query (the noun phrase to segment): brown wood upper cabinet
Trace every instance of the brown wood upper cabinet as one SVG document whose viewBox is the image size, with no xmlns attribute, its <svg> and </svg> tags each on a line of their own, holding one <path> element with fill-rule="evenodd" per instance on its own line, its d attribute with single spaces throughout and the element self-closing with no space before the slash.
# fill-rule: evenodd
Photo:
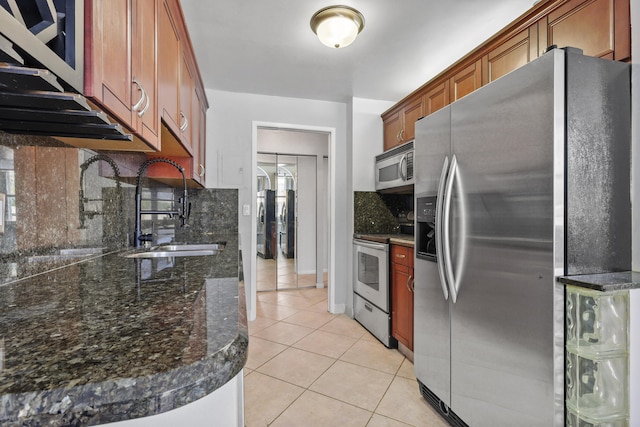
<svg viewBox="0 0 640 427">
<path fill-rule="evenodd" d="M 208 105 L 187 32 L 179 4 L 176 0 L 160 0 L 158 44 L 158 76 L 160 116 L 168 132 L 163 132 L 163 140 L 175 142 L 169 147 L 163 147 L 162 152 L 185 167 L 190 179 L 204 186 L 205 160 L 206 112 Z"/>
<path fill-rule="evenodd" d="M 411 100 L 405 104 L 383 116 L 384 136 L 384 151 L 414 139 L 415 135 L 415 122 L 424 115 L 423 106 L 423 97 L 421 96 Z"/>
<path fill-rule="evenodd" d="M 449 98 L 449 80 L 444 81 L 433 85 L 432 88 L 427 91 L 424 97 L 424 110 L 425 116 L 430 114 L 442 108 L 450 103 Z"/>
<path fill-rule="evenodd" d="M 547 38 L 544 45 L 572 46 L 582 49 L 585 55 L 617 60 L 627 60 L 630 56 L 630 47 L 629 0 L 570 0 L 541 20 L 541 24 L 545 27 L 546 32 L 542 32 L 542 36 Z"/>
<path fill-rule="evenodd" d="M 631 61 L 630 0 L 551 0 L 541 2 L 475 50 L 409 95 L 382 115 L 384 134 L 384 151 L 413 138 L 415 119 L 432 113 L 506 74 L 539 57 L 547 47 L 554 44 L 560 47 L 570 46 L 582 49 L 585 55 L 623 61 Z M 417 105 L 422 105 L 422 113 L 408 118 L 407 111 L 417 111 Z"/>
<path fill-rule="evenodd" d="M 162 0 L 163 7 L 160 13 L 158 47 L 160 104 L 162 108 L 161 117 L 169 129 L 181 143 L 188 154 L 193 156 L 194 150 L 192 142 L 193 134 L 199 131 L 192 125 L 198 120 L 193 118 L 194 113 L 199 114 L 199 109 L 194 109 L 193 100 L 196 84 L 195 59 L 188 40 L 187 31 L 179 17 L 181 13 L 175 0 Z"/>
<path fill-rule="evenodd" d="M 159 120 L 157 106 L 157 63 L 156 58 L 157 0 L 85 0 L 86 26 L 85 32 L 91 36 L 85 38 L 85 95 L 132 131 L 153 149 L 159 148 Z"/>
<path fill-rule="evenodd" d="M 481 62 L 479 59 L 453 75 L 449 78 L 449 86 L 450 92 L 449 99 L 451 103 L 478 89 L 482 84 L 482 71 Z"/>
<path fill-rule="evenodd" d="M 160 115 L 166 126 L 171 130 L 174 135 L 180 135 L 180 128 L 181 124 L 180 115 L 180 74 L 182 61 L 181 56 L 180 37 L 180 33 L 177 22 L 171 9 L 171 3 L 167 0 L 161 0 L 158 23 L 159 30 L 158 35 L 158 80 Z"/>
<path fill-rule="evenodd" d="M 483 84 L 487 84 L 520 67 L 538 57 L 538 52 L 537 33 L 538 27 L 535 25 L 530 28 L 522 31 L 489 51 L 483 58 L 482 68 L 486 71 L 483 74 Z"/>
<path fill-rule="evenodd" d="M 204 185 L 205 162 L 204 149 L 205 151 L 206 113 L 208 105 L 197 67 L 195 58 L 184 22 L 179 4 L 176 0 L 161 0 L 162 4 L 159 13 L 158 59 L 159 65 L 158 76 L 159 84 L 160 116 L 172 135 L 166 135 L 169 140 L 174 139 L 180 142 L 180 149 L 171 149 L 165 153 L 169 156 L 188 157 L 191 164 L 185 165 L 185 159 L 179 160 L 189 172 L 190 178 Z"/>
<path fill-rule="evenodd" d="M 207 108 L 206 99 L 203 93 L 195 86 L 192 101 L 192 117 L 194 121 L 193 126 L 193 164 L 194 164 L 193 179 L 197 181 L 204 186 L 205 182 L 206 166 L 205 168 L 206 158 L 206 114 Z"/>
</svg>

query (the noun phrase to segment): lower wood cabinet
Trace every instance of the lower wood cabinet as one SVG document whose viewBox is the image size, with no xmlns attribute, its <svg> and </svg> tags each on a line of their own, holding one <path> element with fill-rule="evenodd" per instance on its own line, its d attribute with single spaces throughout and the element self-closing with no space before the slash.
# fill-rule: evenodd
<svg viewBox="0 0 640 427">
<path fill-rule="evenodd" d="M 414 281 L 413 248 L 391 244 L 391 314 L 392 336 L 410 350 L 413 351 L 414 319 Z"/>
</svg>

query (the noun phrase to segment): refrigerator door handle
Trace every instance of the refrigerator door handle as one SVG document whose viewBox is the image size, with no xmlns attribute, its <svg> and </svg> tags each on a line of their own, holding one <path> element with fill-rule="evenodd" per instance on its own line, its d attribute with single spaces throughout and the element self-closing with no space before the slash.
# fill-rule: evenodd
<svg viewBox="0 0 640 427">
<path fill-rule="evenodd" d="M 446 279 L 453 303 L 455 303 L 457 299 L 454 274 L 453 274 L 450 239 L 450 221 L 451 205 L 454 181 L 457 170 L 457 160 L 455 155 L 453 155 L 445 189 L 441 223 L 442 237 L 442 244 L 444 263 L 444 267 Z"/>
<path fill-rule="evenodd" d="M 443 216 L 442 213 L 443 209 L 445 181 L 447 177 L 447 171 L 449 167 L 449 158 L 445 157 L 439 182 L 436 203 L 435 233 L 436 243 L 436 259 L 443 293 L 445 300 L 448 300 L 449 295 L 448 286 L 445 274 L 443 250 L 442 221 Z"/>
<path fill-rule="evenodd" d="M 462 181 L 460 177 L 459 166 L 455 154 L 452 158 L 451 170 L 448 178 L 445 193 L 444 225 L 443 241 L 445 264 L 445 270 L 447 274 L 447 279 L 453 303 L 456 303 L 461 283 L 466 256 L 466 245 L 467 225 L 466 214 L 467 212 Z M 457 234 L 457 245 L 456 249 L 457 257 L 457 264 L 454 269 L 451 251 L 451 237 L 449 233 L 450 229 L 451 207 L 454 184 L 457 188 L 457 207 L 459 219 Z"/>
</svg>

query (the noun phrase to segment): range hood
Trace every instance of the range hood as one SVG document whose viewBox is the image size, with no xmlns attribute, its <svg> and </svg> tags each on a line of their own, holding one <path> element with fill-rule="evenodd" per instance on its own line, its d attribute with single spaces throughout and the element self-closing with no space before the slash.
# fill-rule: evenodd
<svg viewBox="0 0 640 427">
<path fill-rule="evenodd" d="M 105 113 L 92 108 L 82 94 L 84 69 L 83 59 L 84 0 L 37 0 L 28 2 L 0 1 L 0 131 L 21 134 L 128 141 L 134 139 L 121 125 L 111 122 Z"/>
</svg>

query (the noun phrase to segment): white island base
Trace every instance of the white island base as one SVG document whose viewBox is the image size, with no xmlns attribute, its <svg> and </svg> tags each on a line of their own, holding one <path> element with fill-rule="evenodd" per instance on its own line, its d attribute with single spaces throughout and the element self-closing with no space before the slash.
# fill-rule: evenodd
<svg viewBox="0 0 640 427">
<path fill-rule="evenodd" d="M 172 427 L 186 425 L 192 427 L 235 426 L 244 427 L 244 394 L 243 369 L 237 375 L 221 387 L 208 395 L 194 402 L 167 412 L 151 416 L 105 424 L 102 426 L 115 427 Z"/>
</svg>

